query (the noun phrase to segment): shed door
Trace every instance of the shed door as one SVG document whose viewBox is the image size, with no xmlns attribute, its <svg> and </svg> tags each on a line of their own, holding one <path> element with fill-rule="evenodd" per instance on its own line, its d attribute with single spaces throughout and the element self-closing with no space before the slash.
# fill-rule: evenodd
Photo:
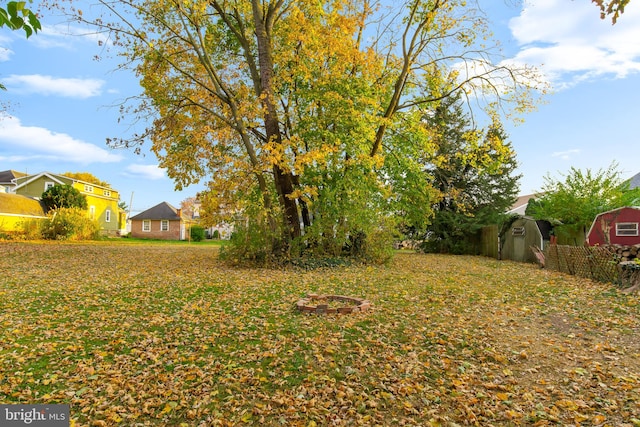
<svg viewBox="0 0 640 427">
<path fill-rule="evenodd" d="M 524 236 L 514 236 L 514 260 L 520 262 L 524 262 L 525 258 L 525 240 Z"/>
<path fill-rule="evenodd" d="M 512 228 L 513 250 L 513 261 L 523 262 L 525 259 L 525 251 L 526 247 L 525 242 L 525 226 L 515 226 Z"/>
</svg>

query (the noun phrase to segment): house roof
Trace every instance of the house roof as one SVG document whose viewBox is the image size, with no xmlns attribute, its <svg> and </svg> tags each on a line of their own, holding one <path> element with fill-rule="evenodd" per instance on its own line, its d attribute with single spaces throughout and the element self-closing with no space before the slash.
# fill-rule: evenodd
<svg viewBox="0 0 640 427">
<path fill-rule="evenodd" d="M 47 177 L 55 182 L 59 184 L 64 184 L 69 181 L 74 182 L 91 185 L 91 186 L 106 189 L 111 191 L 115 191 L 111 187 L 107 187 L 94 183 L 77 179 L 75 178 L 64 175 L 51 173 L 52 172 L 43 172 L 33 175 L 23 175 L 18 178 L 22 178 L 19 183 L 16 187 L 16 190 L 42 177 Z"/>
<path fill-rule="evenodd" d="M 21 178 L 18 182 L 15 188 L 17 190 L 33 182 L 41 177 L 45 176 L 52 180 L 58 184 L 65 184 L 65 182 L 60 179 L 59 175 L 54 174 L 47 172 L 43 172 L 35 175 L 26 175 Z M 66 179 L 71 179 L 70 177 Z"/>
<path fill-rule="evenodd" d="M 0 171 L 0 184 L 13 184 L 12 180 L 16 178 L 21 177 L 27 176 L 27 174 L 13 170 L 8 170 L 4 171 Z"/>
<path fill-rule="evenodd" d="M 640 188 L 640 172 L 629 179 L 629 188 L 632 189 L 636 188 Z"/>
<path fill-rule="evenodd" d="M 516 214 L 524 216 L 529 200 L 542 196 L 542 193 L 535 193 L 533 194 L 523 195 L 519 196 L 512 206 L 507 212 L 507 214 Z"/>
<path fill-rule="evenodd" d="M 0 214 L 8 214 L 19 215 L 36 216 L 45 217 L 45 210 L 39 201 L 30 197 L 9 193 L 0 193 Z"/>
<path fill-rule="evenodd" d="M 161 203 L 138 214 L 130 218 L 132 220 L 180 220 L 181 218 L 177 209 L 168 203 L 166 202 L 161 202 Z"/>
</svg>

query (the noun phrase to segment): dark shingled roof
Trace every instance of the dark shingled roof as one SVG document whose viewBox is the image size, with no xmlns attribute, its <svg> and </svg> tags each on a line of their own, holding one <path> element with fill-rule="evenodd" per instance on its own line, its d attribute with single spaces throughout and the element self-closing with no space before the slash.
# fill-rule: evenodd
<svg viewBox="0 0 640 427">
<path fill-rule="evenodd" d="M 630 178 L 629 182 L 630 184 L 630 189 L 639 188 L 640 188 L 640 173 L 637 174 Z"/>
<path fill-rule="evenodd" d="M 25 173 L 19 172 L 12 170 L 7 170 L 5 171 L 0 171 L 0 183 L 7 183 L 7 184 L 11 183 L 14 178 L 23 177 L 28 175 Z"/>
<path fill-rule="evenodd" d="M 163 202 L 138 214 L 132 217 L 131 216 L 131 220 L 180 220 L 177 209 L 173 207 L 173 206 L 166 202 Z"/>
</svg>

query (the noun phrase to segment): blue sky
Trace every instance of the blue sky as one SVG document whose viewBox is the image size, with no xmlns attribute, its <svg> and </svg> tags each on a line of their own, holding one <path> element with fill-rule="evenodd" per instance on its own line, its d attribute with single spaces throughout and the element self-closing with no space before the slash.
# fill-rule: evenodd
<svg viewBox="0 0 640 427">
<path fill-rule="evenodd" d="M 640 172 L 638 95 L 640 91 L 640 3 L 633 1 L 616 25 L 600 20 L 597 8 L 586 0 L 530 0 L 523 3 L 516 0 L 480 0 L 480 4 L 490 16 L 496 36 L 500 41 L 506 61 L 516 61 L 538 66 L 554 90 L 537 111 L 526 115 L 524 124 L 505 123 L 506 130 L 517 152 L 522 177 L 520 194 L 528 194 L 540 189 L 546 174 L 557 178 L 571 167 L 594 170 L 605 169 L 616 161 L 624 179 Z M 42 13 L 43 31 L 26 41 L 24 33 L 0 30 L 0 80 L 9 90 L 0 94 L 0 101 L 11 104 L 0 120 L 0 170 L 12 169 L 29 173 L 50 172 L 90 172 L 120 192 L 122 200 L 138 212 L 163 201 L 179 206 L 181 201 L 202 189 L 200 184 L 176 192 L 173 183 L 157 165 L 157 159 L 149 152 L 147 143 L 142 156 L 126 150 L 113 150 L 106 147 L 105 138 L 130 135 L 132 131 L 130 123 L 118 123 L 118 103 L 127 97 L 138 93 L 140 89 L 134 76 L 126 72 L 116 72 L 117 58 L 92 59 L 102 52 L 95 37 L 85 35 L 59 17 Z"/>
</svg>

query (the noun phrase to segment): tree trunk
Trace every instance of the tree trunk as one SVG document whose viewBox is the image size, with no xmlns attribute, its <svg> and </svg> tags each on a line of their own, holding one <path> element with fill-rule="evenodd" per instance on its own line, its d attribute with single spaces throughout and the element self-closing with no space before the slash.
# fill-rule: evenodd
<svg viewBox="0 0 640 427">
<path fill-rule="evenodd" d="M 260 71 L 260 83 L 259 94 L 265 111 L 264 116 L 265 131 L 267 141 L 273 141 L 278 145 L 282 145 L 282 140 L 276 106 L 273 95 L 273 67 L 272 48 L 270 42 L 270 32 L 277 6 L 269 5 L 265 15 L 263 7 L 258 0 L 252 0 L 252 5 L 258 49 L 258 59 Z M 280 203 L 283 209 L 284 217 L 288 238 L 293 239 L 301 235 L 301 228 L 296 200 L 290 196 L 294 190 L 292 173 L 284 170 L 280 165 L 273 164 L 274 180 Z"/>
</svg>

